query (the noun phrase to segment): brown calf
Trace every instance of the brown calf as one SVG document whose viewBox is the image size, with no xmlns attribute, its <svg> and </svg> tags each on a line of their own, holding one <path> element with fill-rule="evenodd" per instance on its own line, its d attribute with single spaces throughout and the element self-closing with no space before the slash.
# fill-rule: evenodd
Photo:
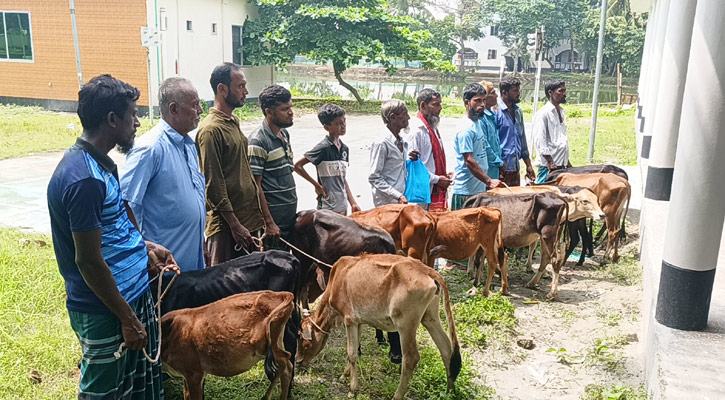
<svg viewBox="0 0 725 400">
<path fill-rule="evenodd" d="M 616 262 L 618 258 L 618 242 L 617 238 L 621 229 L 621 223 L 626 217 L 628 211 L 631 194 L 631 187 L 627 180 L 617 175 L 610 173 L 594 173 L 583 175 L 579 175 L 562 173 L 551 183 L 558 186 L 580 186 L 588 188 L 594 192 L 597 196 L 599 204 L 605 215 L 605 221 L 608 233 L 607 246 L 605 253 L 605 257 L 611 255 L 612 261 Z"/>
<path fill-rule="evenodd" d="M 353 213 L 350 217 L 359 222 L 369 225 L 381 227 L 393 237 L 397 250 L 404 255 L 421 260 L 424 264 L 429 264 L 429 259 L 430 244 L 435 233 L 436 221 L 429 213 L 419 206 L 411 204 L 389 204 L 365 211 Z"/>
<path fill-rule="evenodd" d="M 288 292 L 257 291 L 230 296 L 205 306 L 176 310 L 165 314 L 162 319 L 162 349 L 161 356 L 165 370 L 172 375 L 181 375 L 184 379 L 184 400 L 202 400 L 205 374 L 229 377 L 247 371 L 268 355 L 267 360 L 274 365 L 264 367 L 277 371 L 263 399 L 268 400 L 277 381 L 281 382 L 280 400 L 287 399 L 293 371 L 289 352 L 284 350 L 283 337 L 285 326 L 293 311 L 293 294 Z"/>
<path fill-rule="evenodd" d="M 393 400 L 402 400 L 420 356 L 417 349 L 416 334 L 418 326 L 422 323 L 439 349 L 447 374 L 448 391 L 452 390 L 461 368 L 461 357 L 451 309 L 448 288 L 443 278 L 435 271 L 417 260 L 397 255 L 380 254 L 341 258 L 332 269 L 329 282 L 318 307 L 312 316 L 303 320 L 303 332 L 299 347 L 298 360 L 305 367 L 323 349 L 331 330 L 344 321 L 347 332 L 347 346 L 348 362 L 344 375 L 350 374 L 350 396 L 358 391 L 357 364 L 361 324 L 367 324 L 382 330 L 399 332 L 402 349 L 402 364 L 401 379 Z M 441 325 L 439 307 L 442 296 L 450 335 L 450 341 Z"/>
<path fill-rule="evenodd" d="M 435 258 L 441 257 L 451 260 L 459 260 L 468 259 L 469 273 L 474 277 L 474 286 L 479 286 L 483 275 L 482 260 L 478 260 L 476 256 L 479 249 L 482 249 L 488 262 L 488 273 L 483 296 L 488 296 L 493 275 L 497 267 L 501 272 L 502 283 L 501 292 L 506 293 L 508 285 L 506 263 L 504 259 L 502 225 L 502 214 L 499 209 L 488 207 L 479 207 L 452 211 L 430 213 L 437 219 L 436 232 L 432 243 L 432 247 L 440 249 L 431 255 L 430 264 L 432 264 Z"/>
</svg>

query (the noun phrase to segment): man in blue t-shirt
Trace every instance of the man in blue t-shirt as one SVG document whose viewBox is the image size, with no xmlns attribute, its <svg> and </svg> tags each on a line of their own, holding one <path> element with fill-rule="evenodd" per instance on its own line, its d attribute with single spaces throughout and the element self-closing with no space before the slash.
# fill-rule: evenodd
<svg viewBox="0 0 725 400">
<path fill-rule="evenodd" d="M 158 353 L 158 327 L 149 288 L 149 274 L 156 275 L 162 266 L 170 265 L 178 274 L 178 266 L 167 249 L 143 240 L 135 225 L 132 214 L 122 200 L 116 166 L 107 154 L 114 146 L 131 148 L 138 123 L 136 101 L 140 94 L 137 89 L 107 74 L 91 79 L 80 91 L 77 111 L 84 129 L 81 137 L 65 154 L 51 177 L 47 193 L 54 248 L 61 275 L 64 279 L 67 296 L 66 304 L 72 327 L 81 343 L 82 353 L 79 399 L 99 398 L 156 400 L 163 398 L 160 363 L 152 364 L 143 356 L 142 348 L 153 358 Z"/>
<path fill-rule="evenodd" d="M 486 98 L 486 89 L 478 83 L 474 83 L 467 86 L 462 94 L 468 117 L 467 127 L 457 133 L 454 144 L 457 162 L 453 187 L 453 194 L 451 204 L 451 210 L 461 209 L 463 204 L 470 196 L 483 192 L 488 188 L 497 188 L 500 182 L 497 176 L 492 178 L 487 174 L 488 168 L 488 162 L 486 152 L 486 138 L 481 121 L 484 115 Z"/>
</svg>

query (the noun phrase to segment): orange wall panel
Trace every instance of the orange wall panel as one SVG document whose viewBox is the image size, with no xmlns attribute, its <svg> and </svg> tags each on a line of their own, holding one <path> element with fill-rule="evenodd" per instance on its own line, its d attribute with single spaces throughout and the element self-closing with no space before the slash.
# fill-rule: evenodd
<svg viewBox="0 0 725 400">
<path fill-rule="evenodd" d="M 69 2 L 53 0 L 2 0 L 0 11 L 26 11 L 30 13 L 34 58 L 33 62 L 0 61 L 0 96 L 77 101 L 78 82 Z M 146 0 L 108 0 L 104 1 L 76 0 L 75 5 L 83 79 L 85 83 L 98 74 L 108 73 L 138 88 L 142 92 L 138 105 L 148 105 L 148 82 L 146 49 L 141 46 L 140 27 L 147 25 Z"/>
</svg>

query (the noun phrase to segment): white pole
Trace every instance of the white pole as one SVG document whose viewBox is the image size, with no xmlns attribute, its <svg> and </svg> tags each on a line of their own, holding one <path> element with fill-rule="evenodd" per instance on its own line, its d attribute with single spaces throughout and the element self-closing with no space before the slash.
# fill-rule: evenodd
<svg viewBox="0 0 725 400">
<path fill-rule="evenodd" d="M 720 0 L 698 0 L 694 22 L 687 77 L 682 98 L 682 112 L 671 198 L 663 250 L 662 270 L 657 301 L 656 320 L 667 327 L 685 330 L 702 330 L 706 328 L 725 217 L 725 208 L 722 204 L 725 194 L 725 164 L 721 159 L 725 149 L 725 43 L 725 8 Z M 662 92 L 676 96 L 669 87 Z M 693 182 L 698 190 L 693 194 Z"/>
<path fill-rule="evenodd" d="M 77 74 L 79 86 L 80 90 L 83 86 L 83 82 L 81 60 L 80 55 L 78 33 L 76 19 L 76 14 L 75 9 L 74 0 L 69 0 L 69 4 L 71 17 L 73 37 L 74 41 L 76 63 L 77 69 Z"/>
<path fill-rule="evenodd" d="M 543 42 L 543 37 L 545 29 L 543 24 L 540 29 L 541 33 L 541 39 L 537 33 L 536 37 L 535 48 L 537 49 L 541 48 L 537 55 L 537 69 L 535 81 L 534 94 L 533 114 L 535 115 L 537 111 L 538 107 L 539 91 L 540 87 L 541 65 L 541 60 L 543 56 L 543 43 L 538 42 L 540 41 Z"/>
<path fill-rule="evenodd" d="M 150 125 L 153 125 L 154 119 L 153 100 L 152 92 L 153 92 L 152 88 L 151 65 L 150 55 L 150 51 L 149 47 L 146 47 L 147 53 L 147 65 L 148 87 L 148 108 Z"/>
<path fill-rule="evenodd" d="M 592 109 L 592 119 L 590 133 L 588 160 L 590 164 L 593 159 L 597 119 L 598 99 L 603 51 L 606 19 L 607 7 L 607 0 L 602 0 L 601 7 L 601 15 L 599 35 L 597 55 L 593 100 Z"/>
<path fill-rule="evenodd" d="M 643 166 L 648 162 L 652 136 L 654 132 L 652 128 L 654 123 L 650 120 L 656 113 L 656 101 L 659 94 L 660 87 L 658 87 L 660 74 L 662 63 L 662 56 L 664 45 L 664 39 L 668 28 L 667 23 L 668 12 L 671 2 L 670 0 L 659 0 L 658 10 L 656 16 L 657 20 L 651 56 L 648 62 L 648 70 L 645 72 L 647 81 L 644 106 L 643 110 L 644 126 L 641 157 Z"/>
<path fill-rule="evenodd" d="M 655 106 L 656 114 L 649 118 L 654 130 L 657 134 L 652 136 L 645 190 L 645 198 L 655 200 L 666 201 L 670 200 L 670 195 L 682 109 L 682 98 L 677 95 L 662 95 L 657 97 Z M 662 63 L 658 86 L 663 93 L 683 93 L 686 83 L 696 5 L 696 0 L 682 0 L 671 3 L 668 13 L 666 34 L 662 57 Z"/>
<path fill-rule="evenodd" d="M 648 69 L 652 45 L 656 22 L 656 15 L 658 2 L 655 0 L 655 2 L 652 6 L 648 17 L 645 40 L 642 58 L 638 83 L 637 98 L 637 111 L 635 117 L 635 127 L 637 139 L 637 152 L 638 158 L 641 153 L 641 144 L 643 131 L 642 122 L 642 110 L 644 106 L 644 102 L 646 81 L 645 76 Z"/>
</svg>

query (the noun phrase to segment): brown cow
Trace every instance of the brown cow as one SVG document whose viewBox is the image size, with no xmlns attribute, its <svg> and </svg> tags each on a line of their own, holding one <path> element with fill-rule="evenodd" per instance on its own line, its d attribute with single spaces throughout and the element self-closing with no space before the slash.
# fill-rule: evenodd
<svg viewBox="0 0 725 400">
<path fill-rule="evenodd" d="M 264 367 L 277 371 L 263 399 L 268 400 L 277 381 L 281 382 L 280 400 L 287 399 L 293 371 L 290 353 L 283 349 L 283 336 L 285 325 L 292 314 L 294 294 L 287 292 L 259 291 L 233 295 L 204 306 L 171 311 L 162 317 L 162 349 L 161 356 L 165 370 L 172 375 L 181 375 L 184 379 L 184 400 L 202 400 L 205 374 L 229 377 L 248 371 L 267 355 L 267 362 L 273 365 Z"/>
<path fill-rule="evenodd" d="M 568 220 L 571 222 L 584 218 L 591 218 L 598 221 L 604 220 L 605 216 L 598 204 L 598 199 L 596 194 L 586 188 L 579 188 L 579 190 L 572 190 L 562 191 L 561 187 L 550 185 L 539 185 L 535 186 L 515 187 L 489 189 L 486 193 L 490 195 L 505 195 L 548 192 L 556 194 L 563 198 L 567 203 L 569 211 Z"/>
<path fill-rule="evenodd" d="M 400 335 L 403 358 L 400 382 L 393 400 L 402 400 L 414 370 L 420 358 L 417 347 L 416 336 L 418 326 L 422 323 L 439 349 L 447 374 L 448 391 L 452 390 L 456 379 L 461 369 L 461 356 L 450 303 L 448 288 L 444 279 L 435 271 L 417 260 L 397 255 L 385 255 L 381 254 L 341 258 L 332 269 L 328 286 L 314 314 L 303 320 L 303 331 L 297 360 L 305 367 L 322 350 L 332 329 L 344 322 L 347 332 L 347 346 L 348 362 L 344 375 L 350 374 L 350 396 L 358 391 L 357 366 L 360 324 L 367 324 L 386 331 L 398 331 Z M 441 325 L 439 307 L 442 296 L 450 335 L 450 341 Z"/>
<path fill-rule="evenodd" d="M 534 287 L 545 271 L 547 265 L 551 263 L 554 271 L 552 282 L 552 287 L 547 297 L 551 298 L 555 297 L 558 291 L 559 272 L 564 260 L 560 256 L 558 245 L 564 226 L 567 221 L 568 208 L 566 202 L 560 197 L 552 193 L 545 193 L 523 194 L 507 196 L 493 196 L 484 192 L 468 199 L 464 204 L 465 208 L 485 206 L 499 208 L 503 216 L 503 245 L 508 248 L 530 247 L 529 254 L 528 267 L 531 268 L 533 248 L 541 238 L 541 261 L 539 269 L 532 279 L 527 283 L 527 287 Z"/>
<path fill-rule="evenodd" d="M 469 272 L 474 276 L 474 286 L 478 286 L 482 279 L 483 270 L 482 263 L 476 256 L 479 249 L 483 250 L 488 262 L 488 273 L 483 295 L 487 297 L 494 272 L 498 268 L 501 272 L 502 283 L 501 292 L 506 293 L 508 285 L 505 254 L 503 250 L 502 215 L 500 210 L 488 207 L 479 207 L 470 209 L 442 212 L 430 212 L 437 219 L 436 232 L 431 246 L 440 248 L 430 258 L 430 264 L 433 264 L 434 259 L 440 257 L 452 260 L 459 260 L 468 259 Z"/>
<path fill-rule="evenodd" d="M 596 173 L 581 175 L 562 173 L 551 183 L 558 186 L 582 186 L 588 188 L 594 192 L 597 196 L 599 204 L 605 215 L 605 221 L 608 233 L 607 246 L 605 253 L 605 257 L 611 255 L 612 261 L 616 262 L 618 258 L 618 242 L 617 238 L 621 229 L 621 223 L 626 217 L 628 211 L 631 194 L 631 187 L 627 180 L 617 175 L 610 173 Z"/>
<path fill-rule="evenodd" d="M 421 260 L 424 264 L 429 264 L 429 252 L 431 248 L 430 244 L 435 234 L 436 221 L 429 213 L 419 206 L 411 204 L 388 204 L 370 210 L 353 213 L 350 217 L 364 224 L 381 227 L 393 237 L 397 250 L 404 255 Z"/>
</svg>

